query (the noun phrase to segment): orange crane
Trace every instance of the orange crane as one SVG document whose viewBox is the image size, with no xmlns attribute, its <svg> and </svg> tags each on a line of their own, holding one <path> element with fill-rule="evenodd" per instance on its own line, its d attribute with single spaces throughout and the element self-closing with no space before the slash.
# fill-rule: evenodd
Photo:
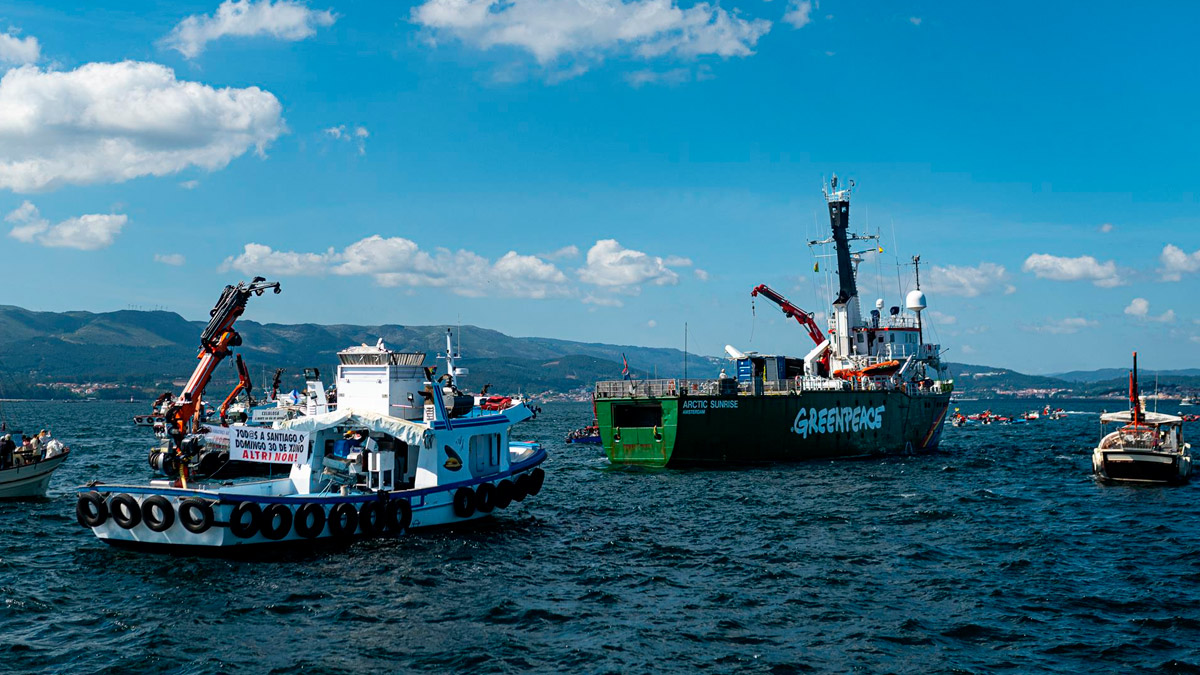
<svg viewBox="0 0 1200 675">
<path fill-rule="evenodd" d="M 248 405 L 254 405 L 254 399 L 252 393 L 253 386 L 248 371 L 240 354 L 237 354 L 235 360 L 236 367 L 239 377 L 239 381 L 223 402 L 219 410 L 219 418 L 222 426 L 228 426 L 227 417 L 228 410 L 239 394 L 244 391 L 247 395 L 248 399 Z"/>
<path fill-rule="evenodd" d="M 197 358 L 200 361 L 181 393 L 168 407 L 165 414 L 165 428 L 171 440 L 172 449 L 179 460 L 181 484 L 185 487 L 189 471 L 189 459 L 199 451 L 199 443 L 187 440 L 188 434 L 198 431 L 202 415 L 201 405 L 203 393 L 217 365 L 231 353 L 231 348 L 242 345 L 241 337 L 232 327 L 242 314 L 251 296 L 261 296 L 268 288 L 277 294 L 282 291 L 278 282 L 268 282 L 262 277 L 255 277 L 250 283 L 241 282 L 236 286 L 226 286 L 218 302 L 210 314 L 210 321 L 201 335 L 201 344 Z"/>
<path fill-rule="evenodd" d="M 780 294 L 766 285 L 762 284 L 753 289 L 751 293 L 752 297 L 762 295 L 779 306 L 786 316 L 794 319 L 803 326 L 816 345 L 820 345 L 827 339 L 813 319 L 811 314 L 794 305 Z"/>
</svg>

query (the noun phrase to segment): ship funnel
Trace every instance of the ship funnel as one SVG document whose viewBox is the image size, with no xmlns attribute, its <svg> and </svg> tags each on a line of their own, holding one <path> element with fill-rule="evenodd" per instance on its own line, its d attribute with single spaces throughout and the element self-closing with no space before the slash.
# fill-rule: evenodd
<svg viewBox="0 0 1200 675">
<path fill-rule="evenodd" d="M 919 313 L 928 307 L 925 294 L 919 290 L 913 290 L 906 295 L 906 308 L 912 311 Z"/>
</svg>

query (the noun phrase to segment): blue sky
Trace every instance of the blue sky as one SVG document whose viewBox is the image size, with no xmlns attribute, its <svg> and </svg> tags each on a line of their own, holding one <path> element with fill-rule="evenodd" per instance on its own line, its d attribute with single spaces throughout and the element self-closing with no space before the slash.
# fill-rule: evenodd
<svg viewBox="0 0 1200 675">
<path fill-rule="evenodd" d="M 885 255 L 862 266 L 863 293 L 897 305 L 896 261 L 920 253 L 932 324 L 950 359 L 1041 372 L 1122 365 L 1136 348 L 1149 368 L 1200 367 L 1198 176 L 1196 7 L 1183 3 L 1132 13 L 1126 5 L 949 7 L 941 3 L 753 1 L 712 5 L 650 0 L 428 0 L 422 3 L 0 3 L 0 209 L 10 285 L 0 302 L 47 311 L 162 306 L 194 319 L 204 317 L 223 285 L 256 273 L 283 281 L 285 293 L 253 302 L 248 318 L 289 323 L 469 323 L 517 334 L 681 348 L 686 321 L 692 350 L 718 355 L 726 343 L 763 352 L 804 353 L 805 333 L 762 302 L 752 318 L 749 289 L 767 282 L 807 309 L 825 310 L 831 297 L 804 242 L 826 234 L 820 185 L 832 173 L 856 179 L 855 226 L 882 233 Z"/>
</svg>

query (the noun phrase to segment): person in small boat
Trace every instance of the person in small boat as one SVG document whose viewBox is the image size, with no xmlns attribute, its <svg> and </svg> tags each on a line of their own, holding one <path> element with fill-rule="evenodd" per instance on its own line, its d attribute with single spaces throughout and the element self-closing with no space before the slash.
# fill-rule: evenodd
<svg viewBox="0 0 1200 675">
<path fill-rule="evenodd" d="M 8 469 L 14 467 L 14 453 L 16 449 L 16 445 L 12 438 L 11 434 L 5 433 L 0 439 L 0 470 Z"/>
<path fill-rule="evenodd" d="M 22 439 L 22 445 L 16 457 L 16 466 L 21 466 L 34 462 L 35 451 L 30 438 L 26 437 Z"/>
<path fill-rule="evenodd" d="M 65 451 L 66 447 L 61 442 L 56 439 L 52 438 L 51 433 L 47 430 L 43 430 L 40 435 L 40 439 L 43 451 L 43 458 L 48 459 L 61 454 Z"/>
</svg>

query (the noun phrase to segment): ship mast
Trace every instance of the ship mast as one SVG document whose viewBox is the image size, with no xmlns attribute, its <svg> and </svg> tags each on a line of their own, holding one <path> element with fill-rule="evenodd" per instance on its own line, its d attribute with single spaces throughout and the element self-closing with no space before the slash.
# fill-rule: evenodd
<svg viewBox="0 0 1200 675">
<path fill-rule="evenodd" d="M 915 290 L 920 291 L 920 281 L 919 274 L 920 256 L 916 255 L 912 258 L 914 269 L 916 286 Z M 918 337 L 918 344 L 924 344 L 923 335 L 923 331 L 922 312 L 916 312 L 917 317 Z"/>
<path fill-rule="evenodd" d="M 877 235 L 860 235 L 849 232 L 849 209 L 851 194 L 855 185 L 853 180 L 848 180 L 848 186 L 839 189 L 838 178 L 835 174 L 823 192 L 828 204 L 832 237 L 827 239 L 810 241 L 810 246 L 834 243 L 839 285 L 837 296 L 833 301 L 834 354 L 847 359 L 852 354 L 853 344 L 851 339 L 855 328 L 863 327 L 856 280 L 857 263 L 861 260 L 861 252 L 850 251 L 850 241 L 879 239 Z"/>
</svg>

